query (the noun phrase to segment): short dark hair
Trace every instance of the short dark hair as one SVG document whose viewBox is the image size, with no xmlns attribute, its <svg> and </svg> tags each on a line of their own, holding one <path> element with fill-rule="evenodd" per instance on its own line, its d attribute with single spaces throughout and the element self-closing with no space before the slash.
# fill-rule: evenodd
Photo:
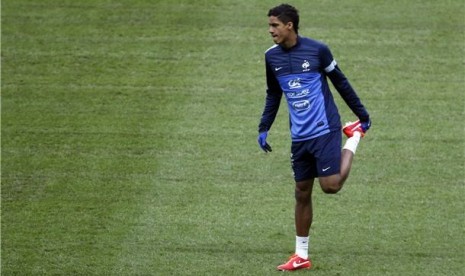
<svg viewBox="0 0 465 276">
<path fill-rule="evenodd" d="M 298 33 L 299 23 L 299 17 L 298 10 L 294 7 L 288 4 L 282 4 L 270 9 L 268 13 L 268 17 L 273 16 L 277 17 L 279 20 L 286 24 L 289 22 L 293 22 L 293 27 L 295 32 Z"/>
</svg>

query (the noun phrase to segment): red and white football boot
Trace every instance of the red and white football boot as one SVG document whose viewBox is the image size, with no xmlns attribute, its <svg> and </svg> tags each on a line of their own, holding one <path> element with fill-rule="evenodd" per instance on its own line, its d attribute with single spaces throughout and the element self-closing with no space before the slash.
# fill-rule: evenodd
<svg viewBox="0 0 465 276">
<path fill-rule="evenodd" d="M 277 269 L 281 271 L 291 271 L 301 269 L 309 269 L 312 267 L 312 263 L 310 259 L 304 259 L 300 257 L 296 254 L 293 254 L 286 263 L 283 264 L 278 266 Z"/>
</svg>

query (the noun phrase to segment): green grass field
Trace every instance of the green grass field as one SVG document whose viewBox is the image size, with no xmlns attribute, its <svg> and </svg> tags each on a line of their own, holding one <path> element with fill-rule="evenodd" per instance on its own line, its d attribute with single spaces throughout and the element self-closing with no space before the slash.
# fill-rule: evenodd
<svg viewBox="0 0 465 276">
<path fill-rule="evenodd" d="M 263 107 L 265 91 L 264 52 L 272 43 L 267 31 L 267 12 L 277 1 L 218 0 L 50 1 L 5 0 L 2 4 L 2 82 L 1 275 L 274 275 L 276 267 L 294 250 L 293 199 L 294 189 L 289 160 L 290 143 L 286 108 L 284 104 L 268 138 L 274 152 L 266 156 L 256 144 L 257 126 Z M 465 112 L 465 3 L 460 0 L 428 1 L 294 0 L 301 13 L 301 34 L 326 42 L 372 115 L 373 127 L 359 147 L 351 176 L 342 191 L 336 195 L 325 195 L 318 188 L 314 194 L 315 215 L 311 235 L 311 255 L 315 268 L 295 275 L 465 275 L 465 165 Z M 336 94 L 344 122 L 354 117 Z"/>
</svg>

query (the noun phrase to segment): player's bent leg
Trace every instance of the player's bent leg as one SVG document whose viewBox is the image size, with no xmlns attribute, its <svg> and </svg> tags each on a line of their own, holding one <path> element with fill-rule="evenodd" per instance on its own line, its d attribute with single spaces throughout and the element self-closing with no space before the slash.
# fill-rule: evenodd
<svg viewBox="0 0 465 276">
<path fill-rule="evenodd" d="M 319 178 L 320 186 L 324 192 L 330 194 L 334 194 L 338 192 L 342 189 L 343 185 L 348 177 L 351 169 L 354 153 L 349 150 L 343 149 L 341 159 L 340 174 L 335 174 L 328 176 L 320 176 Z"/>
</svg>

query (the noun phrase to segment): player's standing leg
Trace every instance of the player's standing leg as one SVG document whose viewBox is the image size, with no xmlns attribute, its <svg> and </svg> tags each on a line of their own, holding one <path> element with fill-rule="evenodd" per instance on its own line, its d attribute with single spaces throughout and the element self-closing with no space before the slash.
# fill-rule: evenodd
<svg viewBox="0 0 465 276">
<path fill-rule="evenodd" d="M 313 178 L 308 180 L 296 182 L 295 189 L 295 197 L 296 201 L 295 206 L 295 216 L 296 238 L 295 254 L 292 255 L 287 262 L 277 267 L 278 270 L 287 271 L 306 268 L 307 269 L 311 268 L 312 264 L 308 256 L 309 246 L 309 232 L 312 222 L 313 217 L 312 200 L 312 193 L 314 180 Z"/>
</svg>

